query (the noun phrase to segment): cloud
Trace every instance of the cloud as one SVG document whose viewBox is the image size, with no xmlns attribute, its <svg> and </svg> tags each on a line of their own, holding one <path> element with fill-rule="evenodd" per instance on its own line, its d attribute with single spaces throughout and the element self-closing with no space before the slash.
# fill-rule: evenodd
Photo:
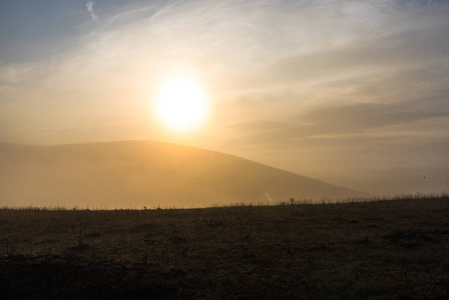
<svg viewBox="0 0 449 300">
<path fill-rule="evenodd" d="M 233 131 L 231 142 L 240 145 L 264 145 L 287 144 L 293 141 L 298 141 L 308 139 L 327 139 L 331 138 L 342 141 L 352 137 L 377 140 L 387 138 L 405 136 L 418 133 L 422 136 L 434 136 L 441 128 L 441 123 L 432 126 L 432 119 L 449 118 L 449 110 L 446 97 L 438 99 L 425 99 L 413 101 L 405 101 L 385 104 L 377 103 L 354 103 L 356 104 L 316 108 L 298 115 L 283 122 L 276 122 L 269 120 L 255 120 L 235 123 L 228 127 Z M 449 136 L 445 135 L 440 137 L 446 140 Z"/>
<path fill-rule="evenodd" d="M 367 74 L 375 72 L 395 70 L 399 68 L 407 68 L 447 61 L 447 48 L 449 41 L 446 33 L 449 22 L 442 27 L 423 30 L 411 30 L 360 44 L 350 44 L 343 47 L 324 49 L 313 53 L 296 55 L 279 59 L 271 67 L 269 71 L 277 80 L 286 81 L 305 81 L 322 80 L 328 78 L 345 77 L 349 74 Z"/>
<path fill-rule="evenodd" d="M 99 19 L 93 8 L 94 4 L 94 2 L 92 1 L 90 1 L 86 3 L 86 7 L 91 16 L 91 17 L 93 21 L 97 21 Z"/>
<path fill-rule="evenodd" d="M 441 99 L 425 99 L 418 101 L 405 101 L 394 103 L 385 104 L 363 103 L 333 107 L 326 107 L 312 111 L 301 117 L 303 121 L 313 124 L 315 134 L 329 134 L 352 133 L 364 131 L 384 127 L 411 123 L 439 117 L 449 117 L 449 109 L 447 106 L 447 99 L 443 98 Z"/>
</svg>

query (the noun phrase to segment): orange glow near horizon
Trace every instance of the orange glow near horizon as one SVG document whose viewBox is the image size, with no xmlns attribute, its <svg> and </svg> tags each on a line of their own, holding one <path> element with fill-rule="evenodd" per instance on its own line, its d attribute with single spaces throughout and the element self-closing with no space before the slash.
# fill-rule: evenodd
<svg viewBox="0 0 449 300">
<path fill-rule="evenodd" d="M 189 131 L 196 128 L 206 119 L 208 112 L 208 98 L 202 87 L 195 81 L 188 79 L 182 78 L 168 80 L 161 84 L 155 98 L 155 112 L 157 117 L 163 125 L 174 131 Z"/>
</svg>

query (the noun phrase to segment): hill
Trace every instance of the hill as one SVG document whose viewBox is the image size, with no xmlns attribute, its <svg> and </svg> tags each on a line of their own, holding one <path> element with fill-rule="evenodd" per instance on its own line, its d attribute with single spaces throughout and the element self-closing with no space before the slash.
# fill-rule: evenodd
<svg viewBox="0 0 449 300">
<path fill-rule="evenodd" d="M 19 206 L 35 205 L 40 206 L 73 206 L 97 208 L 146 207 L 150 208 L 159 206 L 196 207 L 235 203 L 276 203 L 290 199 L 288 198 L 319 200 L 323 198 L 334 199 L 363 196 L 363 193 L 302 176 L 227 154 L 174 144 L 150 141 L 121 141 L 98 143 L 46 146 L 20 145 L 0 143 L 0 205 Z"/>
</svg>

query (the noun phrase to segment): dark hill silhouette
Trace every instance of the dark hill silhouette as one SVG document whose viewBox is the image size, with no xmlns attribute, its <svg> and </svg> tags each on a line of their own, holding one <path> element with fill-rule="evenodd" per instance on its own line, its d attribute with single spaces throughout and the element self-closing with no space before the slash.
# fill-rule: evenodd
<svg viewBox="0 0 449 300">
<path fill-rule="evenodd" d="M 187 146 L 151 141 L 122 141 L 98 143 L 44 146 L 21 145 L 0 143 L 0 206 L 73 206 L 97 208 L 112 208 L 173 207 L 194 207 L 236 203 L 275 203 L 286 201 L 290 198 L 319 200 L 323 198 L 334 199 L 364 196 L 361 192 L 329 184 L 234 156 Z"/>
</svg>

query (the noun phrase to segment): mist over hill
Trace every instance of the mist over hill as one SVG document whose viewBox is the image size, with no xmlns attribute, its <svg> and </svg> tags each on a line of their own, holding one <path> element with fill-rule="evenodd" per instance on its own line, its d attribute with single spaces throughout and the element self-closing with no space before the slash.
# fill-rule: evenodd
<svg viewBox="0 0 449 300">
<path fill-rule="evenodd" d="M 329 184 L 234 156 L 187 146 L 151 141 L 119 141 L 113 142 L 48 146 L 20 145 L 0 143 L 0 206 L 53 206 L 103 208 L 131 208 L 174 207 L 197 207 L 235 203 L 275 203 L 287 200 L 292 197 L 299 200 L 308 199 L 319 201 L 324 198 L 333 199 L 364 196 L 361 192 Z"/>
</svg>

